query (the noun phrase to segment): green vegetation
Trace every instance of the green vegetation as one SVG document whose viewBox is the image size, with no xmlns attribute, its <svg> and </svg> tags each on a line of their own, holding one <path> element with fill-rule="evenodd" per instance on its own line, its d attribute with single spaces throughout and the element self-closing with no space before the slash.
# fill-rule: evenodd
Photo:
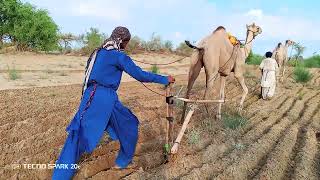
<svg viewBox="0 0 320 180">
<path fill-rule="evenodd" d="M 304 60 L 303 63 L 305 67 L 310 68 L 320 68 L 320 55 L 315 55 L 311 57 Z"/>
<path fill-rule="evenodd" d="M 261 61 L 262 63 L 263 57 L 263 56 L 256 54 L 254 54 L 251 50 L 246 60 L 247 65 L 248 64 L 255 65 L 260 65 Z"/>
<path fill-rule="evenodd" d="M 187 56 L 190 56 L 192 54 L 193 50 L 193 49 L 186 45 L 185 42 L 181 42 L 177 48 L 176 47 L 176 52 L 179 54 Z"/>
<path fill-rule="evenodd" d="M 200 131 L 198 129 L 192 128 L 190 132 L 189 130 L 187 133 L 187 140 L 189 144 L 194 145 L 199 143 L 200 139 Z"/>
<path fill-rule="evenodd" d="M 12 68 L 12 69 L 8 67 L 8 75 L 10 80 L 16 80 L 21 78 L 21 76 L 19 72 L 14 68 Z"/>
<path fill-rule="evenodd" d="M 30 4 L 28 3 L 23 3 L 19 0 L 7 0 L 3 1 L 0 1 L 0 37 L 1 42 L 7 42 L 11 43 L 16 46 L 17 50 L 23 51 L 28 50 L 47 51 L 57 49 L 58 35 L 58 27 L 49 15 L 47 11 L 42 9 L 38 9 Z"/>
<path fill-rule="evenodd" d="M 294 43 L 292 48 L 293 48 L 296 53 L 295 54 L 294 56 L 293 54 L 293 58 L 297 60 L 303 60 L 302 54 L 303 54 L 306 48 L 306 47 L 303 46 L 299 43 Z"/>
<path fill-rule="evenodd" d="M 227 128 L 234 130 L 240 129 L 248 123 L 248 119 L 235 110 L 234 109 L 236 108 L 227 108 L 222 114 L 222 118 L 224 127 Z"/>
<path fill-rule="evenodd" d="M 294 72 L 293 73 L 295 81 L 301 83 L 306 83 L 312 79 L 312 75 L 309 71 L 309 70 L 302 66 L 297 66 L 294 68 Z"/>
<path fill-rule="evenodd" d="M 80 40 L 81 38 L 84 45 L 80 52 L 83 54 L 88 55 L 92 53 L 94 49 L 102 45 L 103 42 L 107 37 L 108 36 L 103 33 L 99 33 L 101 32 L 96 28 L 90 28 L 90 29 L 85 35 L 81 35 Z"/>
<path fill-rule="evenodd" d="M 158 74 L 160 71 L 158 66 L 156 65 L 152 65 L 151 70 L 152 73 L 154 73 Z"/>
</svg>

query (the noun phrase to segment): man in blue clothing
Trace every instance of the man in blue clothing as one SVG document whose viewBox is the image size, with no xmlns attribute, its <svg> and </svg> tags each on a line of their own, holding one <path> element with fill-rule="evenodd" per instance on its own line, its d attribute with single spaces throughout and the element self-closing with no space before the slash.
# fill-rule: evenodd
<svg viewBox="0 0 320 180">
<path fill-rule="evenodd" d="M 106 40 L 101 47 L 96 49 L 91 55 L 87 63 L 84 83 L 83 86 L 83 93 L 79 108 L 73 119 L 67 128 L 69 134 L 59 157 L 56 163 L 57 167 L 54 170 L 52 179 L 71 179 L 76 170 L 71 168 L 72 164 L 76 164 L 84 152 L 91 153 L 95 148 L 105 131 L 107 131 L 112 140 L 118 140 L 120 143 L 120 149 L 117 157 L 115 161 L 115 167 L 121 169 L 125 168 L 132 162 L 138 137 L 138 129 L 139 121 L 135 115 L 119 101 L 116 91 L 118 89 L 123 71 L 127 73 L 137 80 L 143 82 L 152 82 L 167 85 L 174 82 L 173 76 L 163 76 L 144 71 L 140 67 L 136 66 L 130 57 L 123 52 L 131 38 L 131 35 L 128 29 L 124 27 L 118 27 L 113 30 L 111 37 Z M 66 164 L 68 168 L 57 168 L 62 164 Z"/>
</svg>

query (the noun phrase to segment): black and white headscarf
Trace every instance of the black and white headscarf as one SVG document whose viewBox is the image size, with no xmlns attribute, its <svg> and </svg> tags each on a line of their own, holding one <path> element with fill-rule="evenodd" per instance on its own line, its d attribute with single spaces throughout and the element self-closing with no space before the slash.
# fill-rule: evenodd
<svg viewBox="0 0 320 180">
<path fill-rule="evenodd" d="M 126 27 L 119 26 L 114 29 L 110 37 L 104 41 L 104 42 L 99 48 L 95 49 L 88 59 L 87 64 L 85 71 L 85 77 L 83 85 L 83 89 L 82 94 L 83 94 L 87 87 L 87 85 L 93 66 L 95 62 L 97 53 L 100 49 L 113 50 L 123 51 L 124 49 L 124 47 L 122 47 L 122 43 L 131 39 L 131 35 L 129 31 Z"/>
</svg>

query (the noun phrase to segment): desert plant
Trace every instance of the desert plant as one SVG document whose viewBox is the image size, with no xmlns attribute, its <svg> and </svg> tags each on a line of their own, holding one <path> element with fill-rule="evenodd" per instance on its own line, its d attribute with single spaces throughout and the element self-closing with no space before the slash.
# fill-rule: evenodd
<svg viewBox="0 0 320 180">
<path fill-rule="evenodd" d="M 254 54 L 251 50 L 246 60 L 247 65 L 248 64 L 255 65 L 260 65 L 261 61 L 262 63 L 263 57 L 263 56 L 256 54 Z"/>
<path fill-rule="evenodd" d="M 198 129 L 192 128 L 191 130 L 187 132 L 187 139 L 188 143 L 194 145 L 194 144 L 198 144 L 200 140 L 200 131 Z"/>
<path fill-rule="evenodd" d="M 8 71 L 9 79 L 12 80 L 16 80 L 21 78 L 21 76 L 19 72 L 13 67 L 14 68 L 9 68 L 8 66 Z"/>
<path fill-rule="evenodd" d="M 150 39 L 150 40 L 145 43 L 143 43 L 144 45 L 145 50 L 150 51 L 158 51 L 162 49 L 163 49 L 163 45 L 161 37 L 158 35 L 155 34 L 157 33 L 153 33 Z"/>
<path fill-rule="evenodd" d="M 142 49 L 143 40 L 137 36 L 133 36 L 129 42 L 126 48 L 126 53 L 132 54 L 136 52 L 137 50 Z"/>
<path fill-rule="evenodd" d="M 234 110 L 234 108 L 226 108 L 226 109 L 222 114 L 222 118 L 224 127 L 229 129 L 236 130 L 242 128 L 244 126 L 248 123 L 248 120 L 245 116 L 241 115 L 238 111 Z"/>
<path fill-rule="evenodd" d="M 166 42 L 165 40 L 164 47 L 165 49 L 171 52 L 173 49 L 173 43 L 171 41 L 167 40 Z"/>
<path fill-rule="evenodd" d="M 306 47 L 303 46 L 299 43 L 294 43 L 293 46 L 294 51 L 295 49 L 296 55 L 295 53 L 294 58 L 298 60 L 301 59 L 301 60 L 304 58 L 301 58 L 303 53 L 304 53 L 304 52 L 306 48 Z"/>
<path fill-rule="evenodd" d="M 288 65 L 294 67 L 302 65 L 300 61 L 296 59 L 291 59 L 293 60 L 288 61 Z"/>
<path fill-rule="evenodd" d="M 151 70 L 152 73 L 154 73 L 158 74 L 160 71 L 159 72 L 159 67 L 156 65 L 152 65 Z"/>
<path fill-rule="evenodd" d="M 313 56 L 308 58 L 303 61 L 304 66 L 310 68 L 320 68 L 320 55 L 315 55 Z"/>
<path fill-rule="evenodd" d="M 84 46 L 81 50 L 82 53 L 86 55 L 87 55 L 91 54 L 94 49 L 100 46 L 107 37 L 108 36 L 104 34 L 99 32 L 100 31 L 96 28 L 90 28 L 90 29 L 86 34 L 81 36 L 81 37 L 83 40 Z"/>
<path fill-rule="evenodd" d="M 293 75 L 294 75 L 293 77 L 296 82 L 302 83 L 306 83 L 312 79 L 312 75 L 309 71 L 309 70 L 302 66 L 296 66 L 294 69 Z"/>
<path fill-rule="evenodd" d="M 193 50 L 193 49 L 186 45 L 185 42 L 181 42 L 176 49 L 176 51 L 177 53 L 182 55 L 189 56 L 192 54 Z"/>
</svg>

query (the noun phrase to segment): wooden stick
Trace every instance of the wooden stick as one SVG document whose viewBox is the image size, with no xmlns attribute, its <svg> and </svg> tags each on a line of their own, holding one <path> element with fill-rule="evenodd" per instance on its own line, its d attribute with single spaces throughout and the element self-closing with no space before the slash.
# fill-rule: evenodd
<svg viewBox="0 0 320 180">
<path fill-rule="evenodd" d="M 193 103 L 223 103 L 226 101 L 224 100 L 195 100 L 183 98 L 175 97 L 178 101 L 179 100 L 186 102 Z"/>
<path fill-rule="evenodd" d="M 167 104 L 167 126 L 166 139 L 166 143 L 168 146 L 171 142 L 172 144 L 173 138 L 173 120 L 172 122 L 173 118 L 173 104 Z M 171 96 L 172 86 L 172 84 L 169 84 L 166 90 L 166 95 L 167 97 Z"/>
<path fill-rule="evenodd" d="M 176 154 L 178 150 L 179 146 L 180 143 L 187 127 L 187 125 L 188 125 L 195 110 L 196 106 L 194 105 L 193 105 L 188 113 L 185 119 L 181 129 L 171 150 L 172 155 L 173 154 Z"/>
</svg>

